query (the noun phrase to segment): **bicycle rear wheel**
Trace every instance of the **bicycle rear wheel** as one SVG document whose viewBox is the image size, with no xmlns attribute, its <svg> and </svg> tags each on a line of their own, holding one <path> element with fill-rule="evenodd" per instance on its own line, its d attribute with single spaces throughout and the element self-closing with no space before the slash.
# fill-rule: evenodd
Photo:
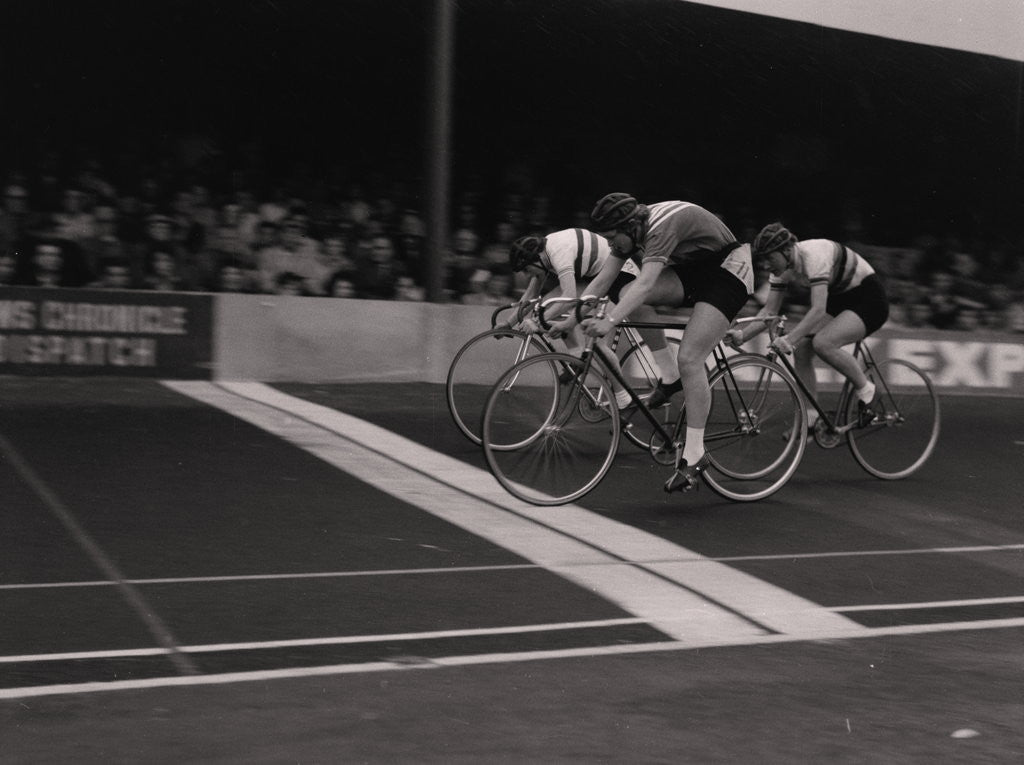
<svg viewBox="0 0 1024 765">
<path fill-rule="evenodd" d="M 712 405 L 705 431 L 705 443 L 711 464 L 704 474 L 706 484 L 721 496 L 736 501 L 752 501 L 762 499 L 776 492 L 792 477 L 802 458 L 806 445 L 805 406 L 796 384 L 780 365 L 761 356 L 745 355 L 732 358 L 728 367 L 715 372 L 711 377 Z"/>
<path fill-rule="evenodd" d="M 461 347 L 452 360 L 446 380 L 446 398 L 449 410 L 456 425 L 463 434 L 476 444 L 481 444 L 480 419 L 486 399 L 495 381 L 516 362 L 526 357 L 552 352 L 552 348 L 536 335 L 509 329 L 492 329 L 474 336 Z"/>
<path fill-rule="evenodd" d="M 882 479 L 895 480 L 910 476 L 927 461 L 936 446 L 940 430 L 940 409 L 939 400 L 926 374 L 913 364 L 899 359 L 889 359 L 878 364 L 877 372 L 868 374 L 876 386 L 876 399 L 872 406 L 876 413 L 873 421 L 863 427 L 853 427 L 848 432 L 848 442 L 854 458 L 868 473 Z M 850 395 L 847 409 L 847 422 L 854 422 L 858 416 L 857 397 Z"/>
<path fill-rule="evenodd" d="M 610 383 L 595 363 L 566 354 L 550 353 L 525 359 L 508 370 L 493 387 L 484 406 L 481 428 L 485 458 L 492 473 L 502 486 L 519 499 L 537 505 L 557 505 L 575 501 L 597 486 L 609 469 L 617 451 L 620 429 L 618 412 Z"/>
</svg>

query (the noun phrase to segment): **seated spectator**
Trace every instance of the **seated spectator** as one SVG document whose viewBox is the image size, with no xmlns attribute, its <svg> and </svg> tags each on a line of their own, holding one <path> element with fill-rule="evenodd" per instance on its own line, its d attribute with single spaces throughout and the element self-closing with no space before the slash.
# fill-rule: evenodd
<svg viewBox="0 0 1024 765">
<path fill-rule="evenodd" d="M 183 291 L 187 288 L 180 274 L 178 260 L 171 248 L 155 248 L 148 253 L 147 266 L 143 278 L 143 288 L 158 291 Z"/>
<path fill-rule="evenodd" d="M 492 277 L 492 273 L 488 269 L 480 268 L 471 275 L 467 281 L 468 289 L 459 297 L 459 302 L 466 305 L 496 305 L 491 294 L 488 290 L 488 285 Z"/>
<path fill-rule="evenodd" d="M 253 292 L 258 280 L 258 275 L 256 271 L 248 266 L 244 260 L 229 252 L 221 252 L 218 268 L 218 274 L 215 292 L 248 293 Z"/>
<path fill-rule="evenodd" d="M 1015 293 L 1011 300 L 1004 311 L 1004 316 L 1005 326 L 1008 331 L 1020 333 L 1024 333 L 1024 290 Z"/>
<path fill-rule="evenodd" d="M 9 286 L 14 284 L 18 268 L 18 258 L 16 249 L 12 247 L 3 247 L 0 251 L 0 286 Z"/>
<path fill-rule="evenodd" d="M 306 280 L 302 275 L 289 271 L 285 271 L 278 274 L 275 278 L 274 292 L 279 295 L 300 296 L 306 296 L 305 287 Z"/>
<path fill-rule="evenodd" d="M 411 276 L 405 275 L 399 277 L 396 282 L 396 287 L 395 300 L 414 301 L 420 302 L 424 301 L 426 297 L 424 288 L 418 285 Z"/>
<path fill-rule="evenodd" d="M 505 305 L 511 302 L 511 296 L 512 280 L 506 263 L 504 266 L 493 269 L 490 278 L 487 283 L 487 294 L 489 295 L 493 305 Z"/>
<path fill-rule="evenodd" d="M 95 235 L 95 219 L 93 214 L 84 209 L 86 194 L 80 189 L 72 187 L 65 190 L 62 197 L 61 209 L 53 214 L 54 234 L 62 239 L 81 243 Z"/>
<path fill-rule="evenodd" d="M 491 239 L 484 247 L 481 254 L 484 267 L 491 269 L 502 268 L 508 265 L 508 254 L 511 243 L 516 237 L 516 229 L 509 221 L 499 221 L 495 226 Z"/>
<path fill-rule="evenodd" d="M 981 327 L 981 309 L 978 304 L 962 304 L 958 309 L 953 327 L 954 329 L 964 331 L 975 331 Z"/>
<path fill-rule="evenodd" d="M 380 235 L 370 240 L 370 251 L 366 259 L 358 263 L 357 290 L 360 297 L 374 299 L 394 299 L 399 277 L 406 275 L 396 257 L 395 245 L 391 237 Z"/>
<path fill-rule="evenodd" d="M 351 277 L 351 272 L 347 271 L 339 271 L 331 276 L 328 280 L 325 292 L 328 296 L 334 297 L 351 298 L 357 297 L 355 284 Z"/>
<path fill-rule="evenodd" d="M 131 289 L 133 285 L 131 264 L 127 257 L 107 257 L 100 260 L 98 268 L 98 277 L 90 286 L 97 289 Z"/>
<path fill-rule="evenodd" d="M 32 254 L 26 266 L 26 271 L 19 281 L 27 286 L 56 287 L 72 286 L 67 281 L 65 274 L 65 261 L 63 249 L 56 241 L 43 241 L 36 242 L 32 247 Z"/>
<path fill-rule="evenodd" d="M 333 274 L 340 272 L 352 274 L 356 271 L 356 262 L 348 256 L 348 241 L 340 232 L 331 232 L 326 235 L 321 243 L 317 259 L 319 272 L 316 278 L 316 294 L 331 295 L 328 283 Z"/>
<path fill-rule="evenodd" d="M 905 314 L 905 320 L 908 327 L 923 328 L 931 327 L 932 306 L 925 298 L 906 305 Z"/>
<path fill-rule="evenodd" d="M 958 307 L 956 296 L 952 291 L 954 280 L 952 274 L 947 271 L 940 270 L 932 273 L 929 279 L 927 300 L 931 308 L 930 325 L 940 329 L 950 329 L 955 324 Z"/>
</svg>

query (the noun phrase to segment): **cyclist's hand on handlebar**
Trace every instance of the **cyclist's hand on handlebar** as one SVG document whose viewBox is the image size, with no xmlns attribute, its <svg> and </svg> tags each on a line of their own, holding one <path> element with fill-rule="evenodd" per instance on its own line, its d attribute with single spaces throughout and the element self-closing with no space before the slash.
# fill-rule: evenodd
<svg viewBox="0 0 1024 765">
<path fill-rule="evenodd" d="M 614 324 L 606 318 L 588 318 L 583 322 L 581 326 L 585 334 L 590 337 L 600 338 L 608 334 L 614 328 Z"/>
<path fill-rule="evenodd" d="M 540 329 L 538 322 L 532 318 L 525 318 L 519 325 L 518 329 L 524 332 L 531 333 L 538 333 Z"/>
<path fill-rule="evenodd" d="M 772 347 L 781 353 L 788 355 L 793 353 L 793 346 L 785 336 L 779 336 L 772 343 Z"/>
<path fill-rule="evenodd" d="M 561 339 L 567 336 L 572 330 L 576 323 L 571 317 L 559 321 L 551 322 L 546 335 L 554 339 Z"/>
<path fill-rule="evenodd" d="M 727 345 L 736 350 L 740 350 L 743 342 L 742 336 L 743 334 L 742 330 L 738 329 L 731 329 L 726 332 L 724 339 Z"/>
</svg>

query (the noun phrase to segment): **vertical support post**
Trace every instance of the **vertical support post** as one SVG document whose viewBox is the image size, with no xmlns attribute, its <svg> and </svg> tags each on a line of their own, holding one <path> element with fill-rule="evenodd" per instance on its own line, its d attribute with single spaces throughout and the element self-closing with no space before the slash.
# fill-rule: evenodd
<svg viewBox="0 0 1024 765">
<path fill-rule="evenodd" d="M 428 259 L 427 300 L 440 303 L 444 296 L 444 282 L 443 259 L 447 246 L 449 234 L 451 160 L 451 124 L 453 68 L 455 40 L 454 17 L 456 0 L 435 0 L 433 37 L 429 46 L 431 79 L 427 103 L 428 121 L 428 140 L 426 144 L 426 157 L 428 184 L 426 254 Z"/>
</svg>

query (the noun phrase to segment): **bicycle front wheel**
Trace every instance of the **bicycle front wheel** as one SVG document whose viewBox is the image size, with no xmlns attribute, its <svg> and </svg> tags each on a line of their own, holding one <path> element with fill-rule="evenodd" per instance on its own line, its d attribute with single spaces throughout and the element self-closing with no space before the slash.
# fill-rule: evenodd
<svg viewBox="0 0 1024 765">
<path fill-rule="evenodd" d="M 848 431 L 848 442 L 854 458 L 871 475 L 888 480 L 902 479 L 917 471 L 929 458 L 937 443 L 940 430 L 940 409 L 939 400 L 927 375 L 915 365 L 900 359 L 889 359 L 878 364 L 875 372 L 868 375 L 876 385 L 875 418 L 863 427 L 854 427 Z M 855 422 L 858 416 L 857 397 L 850 395 L 847 409 L 847 422 Z"/>
<path fill-rule="evenodd" d="M 566 354 L 550 353 L 525 359 L 506 371 L 492 389 L 484 406 L 481 428 L 485 458 L 492 473 L 502 486 L 519 499 L 537 505 L 557 505 L 574 501 L 592 490 L 605 476 L 616 454 L 620 432 L 618 410 L 609 380 L 589 361 Z"/>
<path fill-rule="evenodd" d="M 481 444 L 480 419 L 487 396 L 496 380 L 513 365 L 524 358 L 549 352 L 553 349 L 536 335 L 512 329 L 491 329 L 475 336 L 465 343 L 455 355 L 449 368 L 446 383 L 446 400 L 454 422 L 461 432 L 476 444 Z"/>
<path fill-rule="evenodd" d="M 773 495 L 792 477 L 802 458 L 807 440 L 805 407 L 797 386 L 788 372 L 776 363 L 760 356 L 742 355 L 730 360 L 728 367 L 717 370 L 711 377 L 712 404 L 705 430 L 705 444 L 711 464 L 704 474 L 706 484 L 721 496 L 736 501 L 754 501 Z"/>
</svg>

